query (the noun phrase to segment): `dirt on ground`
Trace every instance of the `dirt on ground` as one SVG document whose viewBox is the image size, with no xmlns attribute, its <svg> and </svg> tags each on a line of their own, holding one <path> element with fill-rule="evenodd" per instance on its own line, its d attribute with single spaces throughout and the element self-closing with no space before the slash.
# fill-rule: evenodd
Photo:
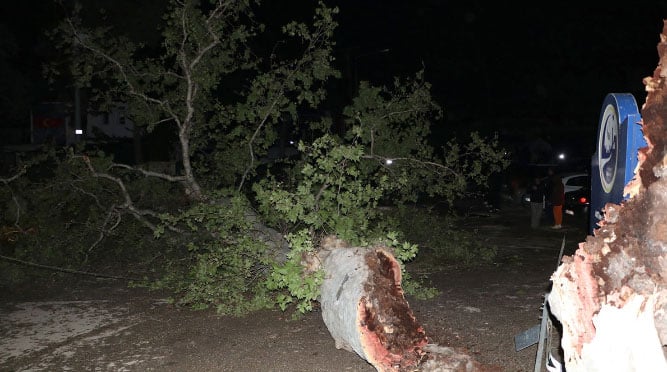
<svg viewBox="0 0 667 372">
<path fill-rule="evenodd" d="M 167 301 L 168 294 L 129 287 L 122 281 L 73 276 L 22 288 L 0 288 L 0 371 L 335 371 L 375 371 L 373 367 L 355 354 L 335 348 L 334 343 L 317 310 L 293 321 L 290 314 L 277 311 L 265 311 L 240 318 L 218 316 L 212 311 L 195 311 L 174 306 Z M 431 300 L 407 299 L 418 320 L 423 325 L 430 342 L 463 350 L 485 365 L 496 366 L 499 371 L 533 371 L 537 345 L 515 352 L 514 336 L 540 323 L 541 307 L 550 284 L 549 277 L 556 267 L 562 239 L 566 239 L 565 254 L 571 254 L 586 235 L 582 222 L 566 220 L 563 230 L 552 230 L 547 226 L 533 230 L 529 228 L 528 210 L 518 206 L 508 206 L 497 212 L 475 214 L 466 218 L 464 228 L 474 231 L 485 243 L 497 246 L 499 254 L 494 264 L 465 269 L 454 266 L 435 268 L 431 265 L 416 264 L 408 269 L 428 278 L 442 293 Z"/>
</svg>

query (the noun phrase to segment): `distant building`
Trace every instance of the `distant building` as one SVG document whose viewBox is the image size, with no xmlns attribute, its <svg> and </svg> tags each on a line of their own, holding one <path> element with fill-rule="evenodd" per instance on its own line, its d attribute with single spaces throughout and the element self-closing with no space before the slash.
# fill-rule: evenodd
<svg viewBox="0 0 667 372">
<path fill-rule="evenodd" d="M 133 148 L 132 140 L 134 135 L 134 123 L 127 118 L 127 107 L 123 104 L 118 104 L 114 106 L 107 112 L 88 113 L 81 121 L 80 128 L 76 128 L 76 119 L 72 111 L 72 104 L 64 102 L 42 102 L 33 106 L 30 112 L 30 125 L 16 128 L 9 130 L 2 128 L 0 135 L 2 139 L 0 143 L 0 174 L 5 174 L 21 162 L 20 158 L 27 153 L 40 150 L 45 144 L 59 146 L 70 146 L 82 140 L 92 143 L 105 144 L 104 150 L 123 162 L 130 163 L 137 161 L 134 157 L 137 150 Z"/>
<path fill-rule="evenodd" d="M 127 107 L 123 104 L 119 104 L 111 108 L 109 112 L 91 113 L 87 114 L 86 129 L 83 136 L 87 139 L 92 139 L 99 140 L 110 139 L 133 138 L 134 124 L 127 116 Z"/>
<path fill-rule="evenodd" d="M 93 142 L 114 139 L 125 139 L 133 137 L 134 123 L 127 118 L 127 107 L 123 104 L 114 105 L 108 112 L 98 112 L 88 113 L 81 125 L 84 128 L 76 128 L 69 107 L 64 102 L 45 102 L 34 106 L 31 112 L 31 144 L 38 144 L 51 143 L 57 145 L 72 145 L 82 138 Z"/>
<path fill-rule="evenodd" d="M 74 128 L 71 128 L 70 119 L 66 104 L 62 102 L 43 102 L 34 106 L 30 114 L 30 140 L 31 144 L 41 144 L 50 143 L 56 145 L 67 145 L 75 142 L 75 137 Z"/>
</svg>

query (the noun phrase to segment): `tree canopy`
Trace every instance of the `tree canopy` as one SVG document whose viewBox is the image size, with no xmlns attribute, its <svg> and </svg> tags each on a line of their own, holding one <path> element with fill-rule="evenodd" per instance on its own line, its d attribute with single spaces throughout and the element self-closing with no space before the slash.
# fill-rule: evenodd
<svg viewBox="0 0 667 372">
<path fill-rule="evenodd" d="M 505 166 L 504 153 L 494 138 L 483 138 L 473 133 L 463 145 L 453 138 L 440 148 L 432 146 L 431 130 L 440 123 L 441 109 L 431 97 L 430 85 L 418 71 L 411 77 L 396 78 L 392 86 L 374 86 L 361 81 L 356 98 L 339 113 L 325 107 L 328 81 L 341 77 L 333 66 L 335 19 L 338 9 L 319 3 L 310 22 L 290 22 L 277 28 L 259 23 L 254 15 L 260 2 L 228 0 L 208 1 L 170 1 L 162 21 L 160 44 L 137 41 L 111 27 L 89 27 L 81 7 L 70 8 L 70 14 L 51 35 L 63 57 L 47 68 L 51 79 L 65 79 L 90 92 L 90 104 L 101 110 L 116 102 L 126 102 L 132 121 L 150 132 L 160 127 L 175 133 L 182 172 L 174 174 L 152 171 L 140 166 L 117 163 L 107 155 L 80 148 L 70 151 L 68 157 L 55 157 L 56 172 L 42 182 L 53 187 L 41 207 L 60 201 L 68 205 L 69 217 L 95 234 L 78 236 L 78 243 L 65 248 L 79 258 L 90 256 L 100 244 L 117 245 L 119 237 L 141 237 L 143 252 L 161 248 L 170 254 L 165 263 L 171 269 L 152 283 L 171 287 L 182 293 L 181 302 L 203 306 L 215 305 L 222 312 L 243 312 L 272 303 L 284 305 L 298 300 L 300 310 L 308 310 L 315 297 L 319 275 L 305 271 L 301 258 L 312 253 L 322 235 L 333 234 L 362 246 L 382 238 L 395 248 L 399 258 L 409 260 L 418 252 L 415 245 L 401 242 L 399 224 L 383 212 L 380 206 L 396 208 L 431 197 L 451 202 L 469 191 L 484 186 L 489 175 Z M 271 149 L 279 146 L 290 130 L 299 138 L 292 156 L 270 157 Z M 7 196 L 19 195 L 18 182 L 5 182 Z M 67 211 L 49 211 L 42 220 Z M 160 244 L 145 238 L 159 237 Z M 54 225 L 51 234 L 64 227 Z M 73 213 L 82 207 L 87 213 Z M 64 201 L 57 193 L 69 195 Z"/>
</svg>

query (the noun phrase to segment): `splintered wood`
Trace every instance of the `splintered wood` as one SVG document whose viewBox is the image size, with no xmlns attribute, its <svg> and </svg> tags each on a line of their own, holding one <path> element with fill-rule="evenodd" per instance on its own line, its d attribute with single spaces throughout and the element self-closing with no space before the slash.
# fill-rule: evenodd
<svg viewBox="0 0 667 372">
<path fill-rule="evenodd" d="M 325 276 L 321 289 L 320 302 L 324 321 L 335 342 L 337 348 L 354 352 L 374 366 L 379 371 L 443 371 L 458 372 L 493 371 L 484 368 L 467 355 L 450 348 L 427 344 L 428 340 L 424 330 L 417 321 L 405 298 L 401 284 L 401 268 L 399 263 L 386 247 L 350 247 L 344 242 L 333 237 L 328 237 L 323 240 L 318 256 L 315 260 L 306 258 L 303 263 L 311 269 L 315 269 L 314 262 L 321 263 Z"/>
<path fill-rule="evenodd" d="M 664 348 L 667 343 L 667 121 L 667 21 L 665 23 L 658 48 L 660 61 L 652 76 L 644 80 L 648 95 L 642 110 L 642 130 L 648 146 L 639 150 L 639 163 L 634 180 L 626 186 L 626 191 L 632 197 L 621 205 L 607 205 L 599 228 L 581 244 L 573 256 L 564 258 L 563 263 L 552 276 L 553 288 L 548 300 L 551 310 L 563 326 L 562 346 L 567 371 L 667 371 Z"/>
<path fill-rule="evenodd" d="M 343 247 L 328 250 L 323 262 L 325 278 L 321 288 L 321 303 L 323 319 L 336 343 L 336 347 L 357 353 L 380 371 L 391 371 L 418 365 L 424 354 L 422 347 L 428 343 L 424 330 L 417 322 L 404 297 L 401 285 L 401 270 L 399 264 L 390 252 L 382 248 Z"/>
</svg>

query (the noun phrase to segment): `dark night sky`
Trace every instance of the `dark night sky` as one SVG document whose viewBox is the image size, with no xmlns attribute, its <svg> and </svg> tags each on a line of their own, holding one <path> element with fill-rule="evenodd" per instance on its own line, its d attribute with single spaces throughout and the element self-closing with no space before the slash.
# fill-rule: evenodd
<svg viewBox="0 0 667 372">
<path fill-rule="evenodd" d="M 582 1 L 534 2 L 533 6 L 511 6 L 507 2 L 422 0 L 418 1 L 392 0 L 329 0 L 328 4 L 340 7 L 337 54 L 343 70 L 346 54 L 351 59 L 360 79 L 386 83 L 395 75 L 410 76 L 423 67 L 428 81 L 432 83 L 434 95 L 445 111 L 448 128 L 473 128 L 513 135 L 521 134 L 546 137 L 555 142 L 578 138 L 592 147 L 601 103 L 608 92 L 629 92 L 634 94 L 640 107 L 645 98 L 641 79 L 651 74 L 657 63 L 656 47 L 662 27 L 662 19 L 667 17 L 667 1 L 608 1 L 602 5 L 589 5 Z M 10 63 L 21 62 L 15 69 L 26 74 L 38 72 L 39 62 L 32 57 L 44 30 L 53 24 L 54 7 L 49 0 L 26 0 L 21 2 L 4 2 L 0 7 L 0 41 L 12 36 L 19 46 L 16 56 L 3 58 Z M 315 2 L 308 0 L 278 1 L 263 1 L 276 15 L 307 14 Z M 117 0 L 118 12 L 127 4 L 139 4 L 134 9 L 142 9 L 141 4 L 155 0 Z M 83 6 L 103 0 L 86 0 Z"/>
<path fill-rule="evenodd" d="M 435 94 L 453 124 L 464 124 L 465 128 L 491 129 L 509 134 L 530 133 L 550 138 L 555 142 L 579 137 L 590 138 L 586 143 L 592 147 L 602 100 L 609 92 L 629 92 L 634 94 L 640 107 L 645 98 L 642 78 L 651 74 L 657 63 L 656 47 L 662 27 L 662 19 L 667 17 L 667 1 L 606 2 L 604 6 L 570 2 L 537 2 L 531 7 L 510 6 L 508 2 L 488 2 L 474 1 L 458 3 L 434 0 L 414 2 L 396 1 L 339 1 L 341 9 L 341 44 L 359 45 L 363 51 L 391 48 L 391 52 L 365 57 L 359 73 L 378 80 L 389 69 L 405 74 L 425 66 L 427 79 L 432 82 Z"/>
</svg>

